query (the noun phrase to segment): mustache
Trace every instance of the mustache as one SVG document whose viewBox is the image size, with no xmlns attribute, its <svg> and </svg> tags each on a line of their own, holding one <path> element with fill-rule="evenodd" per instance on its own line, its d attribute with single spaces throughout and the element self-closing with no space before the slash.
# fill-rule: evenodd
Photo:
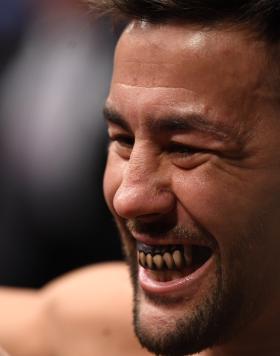
<svg viewBox="0 0 280 356">
<path fill-rule="evenodd" d="M 136 219 L 131 219 L 126 222 L 127 229 L 132 233 L 145 234 L 147 234 L 152 237 L 156 237 L 161 235 L 165 235 L 174 229 L 174 223 L 171 222 L 166 219 L 164 220 L 159 220 L 151 222 L 143 222 Z"/>
<path fill-rule="evenodd" d="M 193 226 L 174 225 L 172 222 L 165 219 L 152 222 L 143 222 L 136 219 L 132 219 L 125 222 L 128 231 L 133 235 L 134 233 L 139 234 L 145 234 L 152 238 L 159 238 L 168 240 L 171 239 L 181 240 L 184 242 L 190 241 L 192 243 L 196 242 L 198 244 L 206 245 L 213 249 L 217 247 L 217 242 L 211 234 L 209 233 L 202 227 L 197 224 Z"/>
</svg>

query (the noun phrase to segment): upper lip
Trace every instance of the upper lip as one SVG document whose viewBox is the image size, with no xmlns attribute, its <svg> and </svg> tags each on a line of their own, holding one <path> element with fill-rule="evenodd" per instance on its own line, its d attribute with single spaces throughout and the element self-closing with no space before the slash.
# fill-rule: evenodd
<svg viewBox="0 0 280 356">
<path fill-rule="evenodd" d="M 143 234 L 139 234 L 135 232 L 130 232 L 133 238 L 138 241 L 147 245 L 181 245 L 179 244 L 188 245 L 193 245 L 209 247 L 213 250 L 217 247 L 215 246 L 213 242 L 207 239 L 203 238 L 196 238 L 189 236 L 185 238 L 174 238 L 171 236 L 164 236 L 150 237 L 149 235 Z"/>
<path fill-rule="evenodd" d="M 202 246 L 210 248 L 213 251 L 218 249 L 218 244 L 216 239 L 206 230 L 202 227 L 197 226 L 197 224 L 192 224 L 184 227 L 182 224 L 182 229 L 176 229 L 173 223 L 168 226 L 167 221 L 160 221 L 156 224 L 163 223 L 163 229 L 155 229 L 155 225 L 151 225 L 150 228 L 146 225 L 137 227 L 137 224 L 126 221 L 125 224 L 127 230 L 133 239 L 147 245 L 177 245 L 177 244 Z"/>
</svg>

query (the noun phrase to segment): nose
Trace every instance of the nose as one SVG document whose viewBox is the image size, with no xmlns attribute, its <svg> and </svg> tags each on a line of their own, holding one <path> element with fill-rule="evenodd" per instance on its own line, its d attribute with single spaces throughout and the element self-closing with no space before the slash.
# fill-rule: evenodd
<svg viewBox="0 0 280 356">
<path fill-rule="evenodd" d="M 144 150 L 138 149 L 134 147 L 129 160 L 127 162 L 122 173 L 122 180 L 115 194 L 113 201 L 113 206 L 116 213 L 121 217 L 126 219 L 143 218 L 148 218 L 156 216 L 165 215 L 174 210 L 176 200 L 171 188 L 168 175 L 168 171 L 161 167 L 160 162 L 160 157 Z"/>
</svg>

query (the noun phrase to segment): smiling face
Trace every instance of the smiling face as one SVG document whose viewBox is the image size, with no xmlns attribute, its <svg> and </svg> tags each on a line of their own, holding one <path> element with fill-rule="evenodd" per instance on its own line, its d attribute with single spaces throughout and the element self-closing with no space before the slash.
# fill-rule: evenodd
<svg viewBox="0 0 280 356">
<path fill-rule="evenodd" d="M 133 22 L 125 31 L 117 46 L 113 79 L 105 111 L 111 140 L 104 182 L 105 197 L 119 227 L 132 272 L 135 292 L 135 327 L 141 342 L 152 351 L 159 354 L 189 354 L 229 339 L 257 322 L 257 316 L 264 316 L 279 298 L 279 269 L 280 229 L 280 126 L 278 101 L 272 89 L 265 45 L 254 40 L 241 31 L 203 30 L 185 25 L 168 24 L 159 26 Z"/>
</svg>

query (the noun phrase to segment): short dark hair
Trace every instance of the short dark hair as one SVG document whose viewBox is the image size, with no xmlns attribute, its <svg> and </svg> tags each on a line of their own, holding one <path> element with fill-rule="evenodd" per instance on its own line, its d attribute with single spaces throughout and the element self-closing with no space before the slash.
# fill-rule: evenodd
<svg viewBox="0 0 280 356">
<path fill-rule="evenodd" d="M 196 24 L 207 25 L 215 25 L 227 22 L 227 23 L 238 26 L 245 26 L 253 29 L 256 34 L 270 42 L 278 42 L 280 34 L 280 0 L 180 0 L 88 0 L 92 7 L 99 11 L 110 13 L 114 16 L 125 18 L 129 20 L 135 19 L 148 21 L 152 23 L 161 23 L 173 21 L 179 21 Z"/>
</svg>

